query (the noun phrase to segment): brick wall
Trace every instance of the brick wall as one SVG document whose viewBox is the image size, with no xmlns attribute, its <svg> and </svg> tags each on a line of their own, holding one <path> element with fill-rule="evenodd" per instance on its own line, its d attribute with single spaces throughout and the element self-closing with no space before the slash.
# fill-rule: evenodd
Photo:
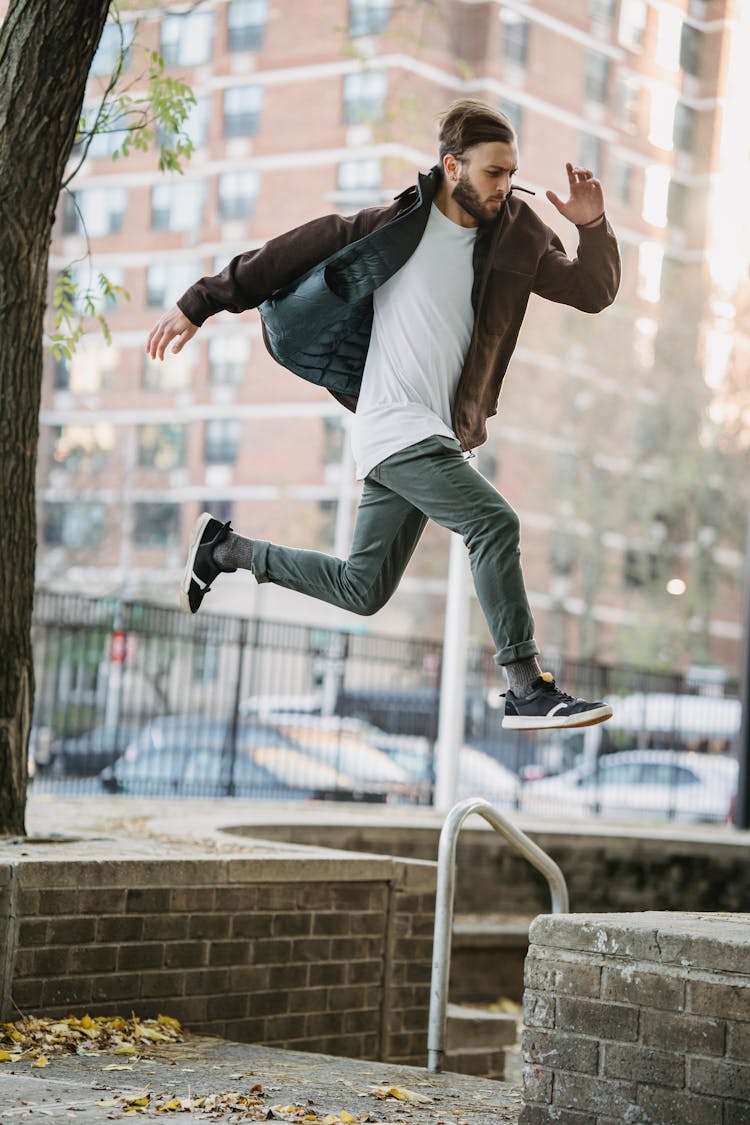
<svg viewBox="0 0 750 1125">
<path fill-rule="evenodd" d="M 32 1015 L 170 1013 L 192 1029 L 246 1041 L 360 1057 L 419 1063 L 425 1060 L 434 903 L 435 874 L 432 866 L 375 857 L 295 858 L 286 860 L 234 859 L 24 861 L 0 866 L 0 919 L 2 946 L 3 1019 L 19 1010 Z"/>
<path fill-rule="evenodd" d="M 565 1125 L 742 1125 L 750 1123 L 750 915 L 648 914 L 542 916 L 532 924 L 526 968 L 524 1008 L 526 1028 L 523 1037 L 525 1107 L 519 1125 L 553 1122 Z"/>
<path fill-rule="evenodd" d="M 571 830 L 513 818 L 560 866 L 567 880 L 572 911 L 640 911 L 646 908 L 686 911 L 705 910 L 750 911 L 750 852 L 744 837 L 707 830 L 703 837 L 690 829 L 683 835 L 677 825 L 668 829 L 634 825 L 624 829 L 582 824 Z M 550 899 L 546 880 L 498 836 L 475 819 L 462 829 L 457 848 L 456 912 L 484 914 L 488 909 L 534 916 L 549 909 Z M 356 824 L 312 823 L 244 825 L 236 831 L 244 835 L 434 861 L 437 857 L 441 818 L 436 813 L 434 826 L 398 822 L 368 823 L 361 816 Z M 488 888 L 497 889 L 488 905 Z"/>
</svg>

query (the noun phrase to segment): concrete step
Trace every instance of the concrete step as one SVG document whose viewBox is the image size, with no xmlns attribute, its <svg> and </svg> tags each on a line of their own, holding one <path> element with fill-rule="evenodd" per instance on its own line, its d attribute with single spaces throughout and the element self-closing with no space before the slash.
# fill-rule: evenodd
<svg viewBox="0 0 750 1125">
<path fill-rule="evenodd" d="M 449 1003 L 447 1007 L 446 1034 L 446 1047 L 448 1051 L 473 1048 L 500 1049 L 505 1046 L 515 1044 L 518 1036 L 518 1019 L 515 1015 L 502 1012 L 488 1011 L 487 1009 Z"/>
<path fill-rule="evenodd" d="M 503 1081 L 505 1060 L 504 1049 L 476 1048 L 456 1049 L 446 1051 L 443 1060 L 443 1071 L 495 1079 Z"/>
<path fill-rule="evenodd" d="M 518 1002 L 522 1001 L 524 961 L 528 947 L 528 933 L 532 918 L 527 916 L 502 914 L 484 915 L 456 915 L 453 926 L 451 969 L 451 997 L 458 1002 L 492 1003 L 502 996 Z"/>
</svg>

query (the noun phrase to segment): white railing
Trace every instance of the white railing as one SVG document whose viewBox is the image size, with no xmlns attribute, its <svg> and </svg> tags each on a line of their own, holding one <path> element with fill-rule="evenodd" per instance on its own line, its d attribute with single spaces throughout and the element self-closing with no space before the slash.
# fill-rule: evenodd
<svg viewBox="0 0 750 1125">
<path fill-rule="evenodd" d="M 546 877 L 550 889 L 553 913 L 568 913 L 569 899 L 566 882 L 558 865 L 524 833 L 503 814 L 483 798 L 468 798 L 453 807 L 446 819 L 440 835 L 438 858 L 438 871 L 428 1034 L 428 1071 L 435 1073 L 440 1072 L 444 1050 L 446 1016 L 456 871 L 456 849 L 459 831 L 468 816 L 475 813 L 483 817 L 512 847 Z"/>
</svg>

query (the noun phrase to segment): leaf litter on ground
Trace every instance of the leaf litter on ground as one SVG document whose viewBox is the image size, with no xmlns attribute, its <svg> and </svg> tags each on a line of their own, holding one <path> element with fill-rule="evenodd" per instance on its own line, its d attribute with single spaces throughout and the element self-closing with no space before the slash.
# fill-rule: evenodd
<svg viewBox="0 0 750 1125">
<path fill-rule="evenodd" d="M 162 1014 L 155 1019 L 147 1019 L 83 1015 L 80 1019 L 72 1015 L 62 1019 L 25 1016 L 18 1021 L 0 1024 L 0 1062 L 14 1062 L 24 1059 L 30 1060 L 33 1067 L 47 1066 L 50 1055 L 65 1053 L 70 1054 L 97 1054 L 105 1050 L 117 1055 L 134 1056 L 142 1050 L 158 1044 L 183 1042 L 183 1031 L 178 1020 Z"/>
</svg>

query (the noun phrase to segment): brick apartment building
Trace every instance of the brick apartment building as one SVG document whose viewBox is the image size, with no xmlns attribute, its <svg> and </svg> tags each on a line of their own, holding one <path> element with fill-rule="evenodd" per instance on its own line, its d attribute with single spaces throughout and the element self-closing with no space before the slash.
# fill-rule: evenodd
<svg viewBox="0 0 750 1125">
<path fill-rule="evenodd" d="M 143 46 L 160 50 L 171 73 L 185 77 L 198 99 L 189 127 L 196 148 L 183 176 L 158 172 L 155 148 L 113 163 L 118 134 L 97 137 L 74 181 L 75 199 L 61 197 L 52 250 L 51 281 L 69 265 L 84 288 L 102 271 L 131 296 L 107 311 L 113 346 L 92 331 L 68 364 L 47 358 L 39 462 L 39 581 L 43 586 L 154 598 L 172 605 L 190 525 L 204 507 L 228 519 L 243 533 L 320 549 L 344 551 L 356 492 L 345 437 L 347 415 L 330 396 L 274 365 L 263 348 L 257 314 L 214 316 L 180 356 L 152 365 L 143 353 L 148 328 L 195 278 L 220 269 L 235 254 L 327 210 L 351 210 L 389 198 L 435 161 L 435 115 L 455 97 L 472 94 L 504 108 L 517 127 L 522 152 L 518 182 L 536 191 L 532 204 L 575 252 L 576 235 L 544 198 L 548 186 L 564 195 L 566 159 L 578 161 L 602 174 L 609 214 L 621 241 L 625 274 L 617 303 L 596 318 L 533 299 L 480 465 L 521 514 L 527 584 L 543 646 L 572 655 L 736 666 L 741 634 L 742 536 L 723 500 L 726 480 L 686 455 L 678 475 L 669 452 L 688 449 L 679 432 L 667 441 L 663 427 L 686 413 L 685 432 L 694 441 L 693 403 L 705 414 L 730 362 L 735 329 L 735 291 L 742 267 L 738 232 L 728 238 L 736 155 L 729 131 L 742 119 L 735 96 L 739 47 L 748 33 L 741 0 L 490 0 L 319 0 L 212 0 L 190 5 L 163 3 L 125 14 L 126 78 L 139 88 Z M 211 595 L 211 609 L 422 635 L 441 633 L 448 551 L 448 533 L 430 526 L 398 594 L 375 619 L 364 622 L 238 574 L 222 580 Z M 119 30 L 108 24 L 93 68 L 87 104 L 94 105 L 119 51 Z M 476 604 L 472 606 L 472 636 L 487 637 Z M 84 225 L 94 257 L 88 266 Z"/>
</svg>

